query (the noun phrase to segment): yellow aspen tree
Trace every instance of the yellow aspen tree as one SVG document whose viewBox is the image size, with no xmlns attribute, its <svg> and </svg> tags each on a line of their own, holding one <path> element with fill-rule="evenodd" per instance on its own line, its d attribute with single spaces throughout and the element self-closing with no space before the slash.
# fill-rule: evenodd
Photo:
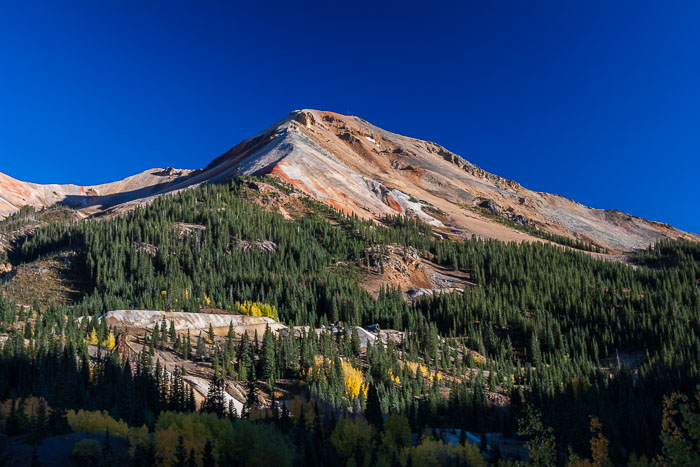
<svg viewBox="0 0 700 467">
<path fill-rule="evenodd" d="M 90 345 L 97 345 L 98 343 L 98 338 L 97 333 L 95 328 L 93 328 L 89 337 L 87 338 L 89 346 Z"/>
<path fill-rule="evenodd" d="M 109 335 L 103 343 L 103 346 L 110 350 L 114 349 L 116 345 L 116 340 L 113 332 L 111 330 L 109 334 Z"/>
</svg>

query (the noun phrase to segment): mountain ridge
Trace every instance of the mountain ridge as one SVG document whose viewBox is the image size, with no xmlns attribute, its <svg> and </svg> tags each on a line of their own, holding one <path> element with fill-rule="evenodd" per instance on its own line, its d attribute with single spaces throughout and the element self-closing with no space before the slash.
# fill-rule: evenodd
<svg viewBox="0 0 700 467">
<path fill-rule="evenodd" d="M 41 207 L 59 203 L 78 209 L 85 217 L 126 206 L 148 202 L 153 197 L 206 183 L 221 182 L 240 175 L 269 175 L 279 178 L 310 197 L 348 214 L 373 219 L 398 214 L 417 218 L 431 225 L 437 233 L 454 238 L 476 236 L 507 241 L 534 241 L 539 231 L 560 236 L 615 252 L 638 250 L 664 238 L 700 241 L 700 236 L 679 230 L 665 223 L 648 220 L 618 211 L 592 208 L 557 194 L 529 190 L 516 181 L 504 178 L 485 170 L 438 144 L 392 133 L 357 117 L 310 109 L 295 110 L 278 122 L 240 143 L 213 160 L 203 169 L 151 169 L 119 181 L 95 186 L 59 185 L 41 185 L 23 182 L 0 173 L 0 218 L 26 205 Z"/>
</svg>

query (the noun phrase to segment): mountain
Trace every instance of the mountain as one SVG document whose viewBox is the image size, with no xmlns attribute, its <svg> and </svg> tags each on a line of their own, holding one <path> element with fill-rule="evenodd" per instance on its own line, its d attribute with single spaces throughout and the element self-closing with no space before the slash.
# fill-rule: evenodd
<svg viewBox="0 0 700 467">
<path fill-rule="evenodd" d="M 203 183 L 224 181 L 238 175 L 270 175 L 279 178 L 315 199 L 349 214 L 369 219 L 398 214 L 418 218 L 433 226 L 435 231 L 451 238 L 476 236 L 507 241 L 529 241 L 538 237 L 573 240 L 615 252 L 638 249 L 665 238 L 700 241 L 700 236 L 678 230 L 667 224 L 650 221 L 613 210 L 594 209 L 560 196 L 526 189 L 516 182 L 487 172 L 437 144 L 399 135 L 379 128 L 360 118 L 324 111 L 306 109 L 293 112 L 281 121 L 239 144 L 200 170 L 153 169 L 118 182 L 91 187 L 68 185 L 39 185 L 21 182 L 0 174 L 0 215 L 6 215 L 23 205 L 46 206 L 60 202 L 89 215 L 147 201 L 155 196 Z"/>
<path fill-rule="evenodd" d="M 98 213 L 107 208 L 169 191 L 173 186 L 178 185 L 194 171 L 188 170 L 168 169 L 151 169 L 119 181 L 99 185 L 87 186 L 50 184 L 44 185 L 20 181 L 0 172 L 0 218 L 3 218 L 25 206 L 32 206 L 36 208 L 48 207 L 60 203 L 76 209 L 86 216 Z"/>
</svg>

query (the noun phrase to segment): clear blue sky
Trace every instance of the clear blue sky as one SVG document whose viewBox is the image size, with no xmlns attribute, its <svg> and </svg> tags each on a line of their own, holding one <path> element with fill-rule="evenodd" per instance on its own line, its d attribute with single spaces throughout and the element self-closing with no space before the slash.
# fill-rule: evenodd
<svg viewBox="0 0 700 467">
<path fill-rule="evenodd" d="M 289 1 L 245 7 L 207 1 L 0 1 L 0 171 L 28 181 L 92 184 L 114 180 L 151 167 L 202 167 L 229 148 L 299 108 L 315 108 L 357 115 L 391 131 L 438 142 L 491 172 L 516 180 L 531 189 L 557 193 L 595 207 L 613 208 L 700 233 L 700 1 L 545 1 L 421 2 L 329 2 Z"/>
</svg>

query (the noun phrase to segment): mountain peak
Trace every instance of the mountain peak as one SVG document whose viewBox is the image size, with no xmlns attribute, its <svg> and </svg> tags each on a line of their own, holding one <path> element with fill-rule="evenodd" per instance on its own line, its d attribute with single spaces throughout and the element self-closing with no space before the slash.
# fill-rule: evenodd
<svg viewBox="0 0 700 467">
<path fill-rule="evenodd" d="M 150 170 L 118 182 L 92 187 L 78 187 L 74 185 L 39 185 L 21 182 L 0 174 L 0 217 L 26 204 L 41 207 L 61 202 L 77 208 L 87 215 L 122 205 L 142 203 L 162 194 L 206 183 L 221 182 L 240 175 L 269 175 L 279 178 L 314 199 L 349 214 L 376 219 L 397 214 L 418 219 L 431 225 L 437 234 L 454 238 L 476 236 L 507 241 L 534 241 L 537 237 L 558 236 L 615 251 L 639 249 L 663 238 L 683 238 L 700 241 L 699 236 L 677 230 L 668 225 L 649 221 L 615 211 L 590 208 L 560 196 L 528 190 L 516 182 L 491 174 L 438 144 L 392 133 L 354 116 L 312 109 L 293 110 L 287 117 L 237 145 L 200 170 Z"/>
<path fill-rule="evenodd" d="M 662 238 L 699 238 L 662 224 L 619 213 L 590 208 L 558 195 L 528 190 L 516 182 L 490 173 L 436 143 L 416 139 L 386 131 L 358 117 L 313 109 L 302 109 L 291 112 L 289 116 L 254 137 L 242 142 L 215 161 L 220 171 L 225 169 L 225 176 L 270 174 L 281 179 L 317 200 L 347 213 L 369 219 L 398 214 L 420 219 L 445 236 L 464 237 L 474 235 L 508 241 L 532 240 L 531 231 L 538 230 L 618 251 L 642 248 Z"/>
</svg>

